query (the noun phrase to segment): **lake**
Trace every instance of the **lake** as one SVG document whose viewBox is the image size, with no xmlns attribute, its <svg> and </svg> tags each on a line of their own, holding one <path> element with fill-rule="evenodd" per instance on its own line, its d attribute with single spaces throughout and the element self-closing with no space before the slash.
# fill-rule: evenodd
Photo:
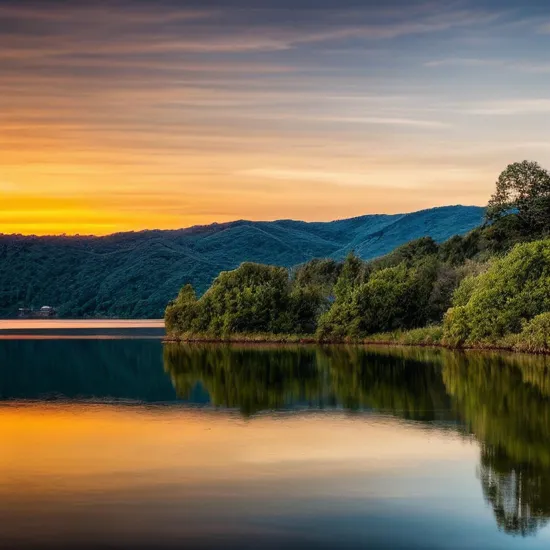
<svg viewBox="0 0 550 550">
<path fill-rule="evenodd" d="M 463 353 L 415 348 L 282 346 L 162 345 L 162 327 L 145 323 L 135 327 L 113 324 L 106 328 L 89 323 L 87 328 L 46 325 L 0 331 L 0 548 L 66 549 L 216 548 L 523 549 L 550 548 L 550 359 L 541 357 L 486 353 Z"/>
</svg>

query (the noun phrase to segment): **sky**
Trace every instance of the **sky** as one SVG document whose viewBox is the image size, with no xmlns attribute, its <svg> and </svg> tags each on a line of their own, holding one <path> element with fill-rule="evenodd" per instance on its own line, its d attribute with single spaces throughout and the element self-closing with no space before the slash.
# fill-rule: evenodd
<svg viewBox="0 0 550 550">
<path fill-rule="evenodd" d="M 52 1 L 0 0 L 0 232 L 31 234 L 101 234 L 150 228 L 174 228 L 239 219 L 278 219 L 329 220 L 373 213 L 397 213 L 450 204 L 486 205 L 499 173 L 510 163 L 529 158 L 550 169 L 550 6 L 547 1 L 475 0 L 385 0 L 267 0 Z"/>
</svg>

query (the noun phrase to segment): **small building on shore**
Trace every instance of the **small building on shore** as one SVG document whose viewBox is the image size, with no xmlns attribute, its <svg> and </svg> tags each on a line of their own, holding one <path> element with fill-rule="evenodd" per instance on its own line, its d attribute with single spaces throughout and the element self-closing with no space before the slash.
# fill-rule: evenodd
<svg viewBox="0 0 550 550">
<path fill-rule="evenodd" d="M 57 316 L 57 312 L 54 307 L 45 305 L 40 308 L 41 309 L 36 310 L 32 308 L 19 308 L 18 313 L 18 318 L 53 318 Z"/>
<path fill-rule="evenodd" d="M 49 306 L 42 306 L 38 312 L 39 317 L 45 317 L 43 318 L 53 317 L 55 314 L 55 310 L 53 307 Z"/>
</svg>

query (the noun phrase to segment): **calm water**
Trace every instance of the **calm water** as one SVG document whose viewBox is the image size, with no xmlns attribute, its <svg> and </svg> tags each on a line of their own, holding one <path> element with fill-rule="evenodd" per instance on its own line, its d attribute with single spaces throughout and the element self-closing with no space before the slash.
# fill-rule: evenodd
<svg viewBox="0 0 550 550">
<path fill-rule="evenodd" d="M 162 346 L 160 339 L 58 339 L 13 336 L 0 340 L 0 548 L 253 548 L 524 549 L 550 548 L 550 362 L 544 358 L 405 349 L 334 347 L 290 347 Z"/>
</svg>

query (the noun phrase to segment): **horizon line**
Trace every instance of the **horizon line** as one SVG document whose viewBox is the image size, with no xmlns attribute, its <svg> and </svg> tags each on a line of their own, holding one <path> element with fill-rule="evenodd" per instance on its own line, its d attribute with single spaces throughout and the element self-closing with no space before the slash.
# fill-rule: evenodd
<svg viewBox="0 0 550 550">
<path fill-rule="evenodd" d="M 225 222 L 214 222 L 170 229 L 150 228 L 146 228 L 137 230 L 119 231 L 100 235 L 91 233 L 87 234 L 73 233 L 61 233 L 38 235 L 35 233 L 5 233 L 0 230 L 0 237 L 34 237 L 39 239 L 60 237 L 58 238 L 94 238 L 98 239 L 107 238 L 117 235 L 138 234 L 148 232 L 169 232 L 188 231 L 193 229 L 204 228 L 214 226 L 227 226 L 241 222 L 264 223 L 291 222 L 309 224 L 328 224 L 337 222 L 354 220 L 367 217 L 382 216 L 392 217 L 403 216 L 439 209 L 460 207 L 485 209 L 485 206 L 470 204 L 451 204 L 447 205 L 435 206 L 407 212 L 389 213 L 380 213 L 364 214 L 347 218 L 340 218 L 328 220 L 312 221 L 307 221 L 290 218 L 278 218 L 271 220 L 261 219 L 257 220 L 241 218 Z"/>
</svg>

